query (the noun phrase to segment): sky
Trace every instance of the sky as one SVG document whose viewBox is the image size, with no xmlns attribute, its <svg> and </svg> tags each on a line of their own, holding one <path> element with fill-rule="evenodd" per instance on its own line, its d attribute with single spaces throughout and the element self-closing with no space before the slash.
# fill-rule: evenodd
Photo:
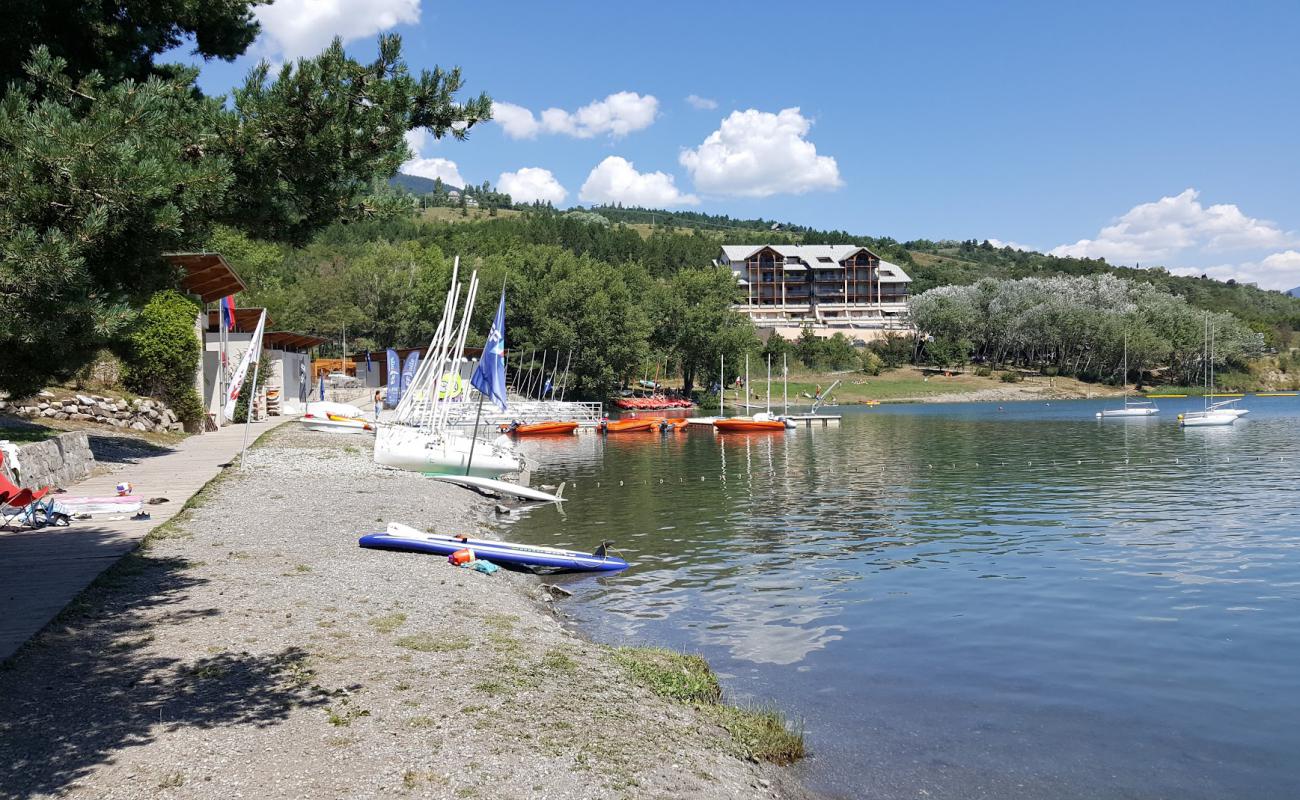
<svg viewBox="0 0 1300 800">
<path fill-rule="evenodd" d="M 1116 264 L 1155 266 L 1280 289 L 1300 287 L 1300 3 L 1294 2 L 791 2 L 453 2 L 449 0 L 279 0 L 257 11 L 264 31 L 247 54 L 236 61 L 204 63 L 199 83 L 210 93 L 228 92 L 260 58 L 278 64 L 317 52 L 338 35 L 356 58 L 373 58 L 377 33 L 399 32 L 412 69 L 461 66 L 468 92 L 493 97 L 495 121 L 473 129 L 466 143 L 411 134 L 412 159 L 402 170 L 454 183 L 490 181 L 519 200 L 546 199 L 561 207 L 610 202 L 772 219 L 895 239 L 974 239 L 1065 255 L 1103 257 Z"/>
</svg>

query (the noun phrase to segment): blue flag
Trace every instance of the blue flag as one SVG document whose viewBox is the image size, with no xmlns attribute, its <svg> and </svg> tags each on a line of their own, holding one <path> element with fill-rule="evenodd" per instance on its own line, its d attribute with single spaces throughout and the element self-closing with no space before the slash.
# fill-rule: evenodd
<svg viewBox="0 0 1300 800">
<path fill-rule="evenodd" d="M 409 354 L 406 359 L 401 374 L 401 394 L 404 395 L 410 388 L 419 364 L 420 358 L 420 353 L 418 350 Z"/>
<path fill-rule="evenodd" d="M 325 397 L 325 380 L 323 372 L 319 379 L 319 400 L 323 401 Z"/>
<path fill-rule="evenodd" d="M 371 371 L 372 363 L 371 355 L 368 349 L 365 353 L 366 363 L 366 370 L 367 374 Z"/>
<path fill-rule="evenodd" d="M 390 407 L 396 407 L 401 398 L 401 366 L 399 354 L 393 349 L 387 349 L 386 355 L 387 380 L 385 402 Z"/>
<path fill-rule="evenodd" d="M 471 384 L 496 405 L 503 413 L 507 407 L 505 363 L 505 294 L 503 289 L 494 321 L 487 337 L 481 358 L 471 378 Z"/>
<path fill-rule="evenodd" d="M 541 395 L 543 399 L 552 392 L 552 382 L 550 378 L 547 378 L 544 385 Z"/>
</svg>

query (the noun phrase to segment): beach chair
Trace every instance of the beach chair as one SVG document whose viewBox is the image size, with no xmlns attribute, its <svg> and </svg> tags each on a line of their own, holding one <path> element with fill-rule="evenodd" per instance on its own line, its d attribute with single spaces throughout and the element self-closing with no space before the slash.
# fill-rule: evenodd
<svg viewBox="0 0 1300 800">
<path fill-rule="evenodd" d="M 0 525 L 0 530 L 17 522 L 34 527 L 39 527 L 52 519 L 52 506 L 39 502 L 52 491 L 52 487 L 47 487 L 37 490 L 22 488 L 0 474 Z M 0 465 L 3 465 L 3 454 L 0 452 Z M 38 512 L 42 515 L 43 519 L 38 522 Z"/>
</svg>

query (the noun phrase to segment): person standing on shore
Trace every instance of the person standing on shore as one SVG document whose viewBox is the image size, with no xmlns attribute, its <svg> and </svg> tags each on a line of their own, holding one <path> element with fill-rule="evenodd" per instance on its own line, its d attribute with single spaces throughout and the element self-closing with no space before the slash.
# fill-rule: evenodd
<svg viewBox="0 0 1300 800">
<path fill-rule="evenodd" d="M 382 395 L 381 390 L 376 390 L 374 394 L 374 410 L 375 422 L 378 423 L 383 404 Z"/>
</svg>

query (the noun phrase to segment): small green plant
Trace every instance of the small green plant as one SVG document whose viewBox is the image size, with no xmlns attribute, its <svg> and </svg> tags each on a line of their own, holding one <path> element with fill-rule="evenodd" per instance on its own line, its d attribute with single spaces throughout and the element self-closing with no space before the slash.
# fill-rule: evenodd
<svg viewBox="0 0 1300 800">
<path fill-rule="evenodd" d="M 1004 371 L 999 374 L 1000 381 L 1004 383 L 1016 383 L 1020 382 L 1024 379 L 1019 373 L 1012 371 Z"/>
<path fill-rule="evenodd" d="M 340 727 L 348 727 L 357 719 L 370 716 L 370 711 L 356 706 L 352 703 L 351 699 L 345 696 L 341 698 L 336 706 L 330 708 L 327 718 L 330 724 Z"/>
<path fill-rule="evenodd" d="M 162 789 L 177 788 L 181 787 L 185 782 L 185 777 L 184 773 L 178 771 L 169 773 L 162 778 L 158 784 L 158 788 Z"/>
<path fill-rule="evenodd" d="M 569 655 L 559 648 L 553 648 L 546 653 L 541 662 L 543 667 L 547 670 L 553 672 L 572 673 L 577 670 L 577 664 Z"/>
<path fill-rule="evenodd" d="M 991 377 L 993 372 L 992 368 L 987 366 L 979 366 L 974 369 L 974 375 L 978 377 Z"/>
</svg>

